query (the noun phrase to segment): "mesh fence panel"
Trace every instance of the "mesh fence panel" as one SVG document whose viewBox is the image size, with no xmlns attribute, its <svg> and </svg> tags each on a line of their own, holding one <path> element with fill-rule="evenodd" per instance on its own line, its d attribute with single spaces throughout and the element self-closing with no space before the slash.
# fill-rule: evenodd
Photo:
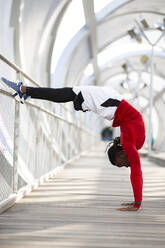
<svg viewBox="0 0 165 248">
<path fill-rule="evenodd" d="M 12 177 L 13 171 L 12 167 L 13 163 L 13 151 L 14 131 L 14 115 L 15 103 L 12 98 L 10 98 L 4 94 L 0 93 L 0 185 L 1 183 L 0 192 L 0 201 L 1 201 L 5 199 L 12 193 Z M 5 91 L 5 89 L 2 85 L 1 89 Z"/>
<path fill-rule="evenodd" d="M 86 150 L 95 143 L 96 137 L 82 128 L 83 124 L 78 119 L 78 115 L 74 114 L 65 106 L 39 100 L 31 99 L 29 104 L 17 104 L 18 108 L 15 112 L 15 107 L 16 101 L 4 92 L 11 92 L 0 83 L 0 152 L 0 202 L 8 198 L 13 192 L 13 190 L 17 191 L 40 177 L 53 170 L 84 150 Z M 15 82 L 16 74 L 11 69 L 9 75 L 2 75 Z M 0 73 L 4 66 L 0 63 Z M 28 80 L 25 81 L 28 85 L 33 86 Z M 16 123 L 17 130 L 13 127 Z M 47 113 L 43 108 L 51 112 Z M 14 149 L 14 143 L 16 144 Z M 6 71 L 10 70 L 7 68 Z"/>
</svg>

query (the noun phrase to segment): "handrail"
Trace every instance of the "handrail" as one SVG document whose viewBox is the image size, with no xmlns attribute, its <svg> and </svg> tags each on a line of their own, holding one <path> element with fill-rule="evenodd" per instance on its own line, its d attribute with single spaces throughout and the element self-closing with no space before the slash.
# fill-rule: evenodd
<svg viewBox="0 0 165 248">
<path fill-rule="evenodd" d="M 10 61 L 5 57 L 1 54 L 0 55 L 0 60 L 1 60 L 11 67 L 12 68 L 18 73 L 18 72 L 20 73 L 27 79 L 36 86 L 39 87 L 41 87 L 41 85 L 25 73 L 22 69 L 12 62 Z M 71 110 L 62 104 L 62 107 L 67 110 L 67 111 L 72 112 Z"/>
<path fill-rule="evenodd" d="M 27 102 L 27 101 L 24 103 L 39 110 L 55 118 L 68 123 L 69 124 L 77 127 L 84 131 L 93 135 L 95 134 L 90 131 L 90 130 L 79 125 L 79 126 L 74 123 L 75 122 L 69 121 L 65 119 L 59 115 L 54 113 L 51 111 L 50 111 L 43 107 L 37 105 L 33 103 Z M 0 89 L 0 93 L 12 98 L 13 98 L 11 94 L 5 91 Z"/>
<path fill-rule="evenodd" d="M 59 115 L 56 114 L 51 111 L 48 110 L 43 107 L 41 107 L 35 104 L 29 102 L 25 102 L 26 104 L 32 107 L 36 108 L 41 111 L 46 113 L 51 116 L 62 121 L 66 122 L 71 125 L 75 126 L 86 132 L 91 134 L 94 135 L 89 129 L 84 128 L 81 126 L 76 125 L 74 122 L 70 121 L 69 121 L 65 119 Z"/>
<path fill-rule="evenodd" d="M 40 87 L 39 83 L 38 83 L 29 76 L 19 67 L 15 64 L 10 61 L 6 58 L 0 54 L 0 59 L 10 66 L 12 68 L 18 73 L 19 72 L 27 79 L 33 83 L 37 86 Z"/>
<path fill-rule="evenodd" d="M 12 138 L 13 142 L 12 159 L 10 163 L 12 167 L 10 171 L 11 175 L 10 180 L 7 184 L 11 191 L 6 190 L 4 193 L 2 188 L 0 192 L 4 198 L 0 202 L 0 213 L 14 204 L 16 200 L 16 196 L 19 192 L 19 175 L 23 180 L 25 175 L 27 185 L 25 186 L 29 191 L 29 184 L 33 186 L 32 178 L 37 178 L 37 182 L 41 182 L 42 178 L 47 178 L 57 174 L 66 164 L 79 156 L 86 150 L 86 151 L 96 143 L 97 139 L 97 135 L 91 130 L 86 128 L 84 124 L 81 120 L 76 118 L 71 110 L 62 105 L 63 108 L 70 112 L 65 112 L 66 116 L 60 115 L 39 104 L 31 101 L 25 101 L 25 105 L 34 108 L 47 115 L 46 118 L 47 124 L 43 125 L 35 118 L 31 129 L 26 122 L 25 133 L 22 137 L 20 130 L 23 130 L 24 126 L 21 125 L 20 111 L 24 111 L 30 114 L 31 111 L 25 108 L 21 110 L 21 106 L 16 97 L 15 101 L 14 124 L 14 134 Z M 23 76 L 36 86 L 40 87 L 39 83 L 34 80 L 29 76 L 20 68 L 16 65 L 0 54 L 0 59 L 11 68 L 16 70 L 18 80 L 19 76 Z M 10 98 L 14 99 L 10 93 L 3 89 L 0 89 L 0 94 L 4 95 Z M 27 142 L 25 146 L 20 146 L 21 142 L 26 140 Z M 3 133 L 6 134 L 9 130 L 4 129 Z M 40 166 L 40 174 L 38 171 L 38 163 Z M 24 163 L 26 163 L 25 170 L 23 173 Z M 44 121 L 45 121 L 45 115 L 41 117 Z M 42 152 L 42 161 L 39 159 Z M 48 165 L 45 166 L 45 161 L 48 161 Z M 23 157 L 22 154 L 26 154 L 27 157 Z M 32 137 L 29 142 L 28 136 Z M 35 127 L 40 123 L 38 129 Z M 56 129 L 53 128 L 54 123 Z M 30 167 L 28 162 L 30 159 Z M 32 167 L 36 169 L 31 170 Z M 46 159 L 48 154 L 48 160 Z M 28 173 L 29 169 L 31 173 Z M 19 197 L 23 197 L 23 193 L 22 195 Z M 91 139 L 88 138 L 90 135 Z M 6 153 L 4 153 L 5 157 Z"/>
<path fill-rule="evenodd" d="M 37 105 L 33 103 L 28 102 L 24 102 L 30 106 L 34 107 L 41 111 L 46 113 L 58 119 L 66 122 L 74 126 L 76 126 L 88 133 L 92 133 L 90 134 L 94 135 L 89 129 L 85 128 L 84 129 L 81 125 L 79 126 L 77 125 L 73 122 L 69 121 L 65 119 L 59 115 L 56 114 L 51 111 L 47 110 L 44 108 Z M 6 58 L 0 54 L 0 59 L 7 64 L 12 68 L 18 73 L 20 73 L 27 79 L 31 82 L 35 84 L 36 86 L 40 87 L 40 84 L 38 83 L 29 76 L 19 67 L 15 64 L 10 61 Z M 4 94 L 8 96 L 12 97 L 9 93 L 5 91 L 0 89 L 0 93 Z M 65 109 L 70 111 L 71 113 L 71 110 L 63 106 Z M 79 120 L 78 120 L 78 121 L 82 122 Z"/>
</svg>

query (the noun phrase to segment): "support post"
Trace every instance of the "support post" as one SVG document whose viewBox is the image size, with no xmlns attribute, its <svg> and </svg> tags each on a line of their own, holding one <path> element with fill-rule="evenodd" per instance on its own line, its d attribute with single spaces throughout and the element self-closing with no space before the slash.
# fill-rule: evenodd
<svg viewBox="0 0 165 248">
<path fill-rule="evenodd" d="M 16 193 L 18 189 L 18 159 L 19 143 L 19 121 L 20 107 L 20 103 L 17 101 L 15 101 L 15 112 L 14 129 L 14 141 L 13 158 L 13 164 L 12 181 L 12 188 L 14 193 Z M 20 73 L 17 73 L 17 79 L 20 79 Z"/>
<path fill-rule="evenodd" d="M 148 144 L 148 153 L 150 154 L 152 151 L 152 137 L 153 133 L 152 126 L 152 116 L 153 100 L 153 91 L 154 75 L 154 46 L 152 46 L 151 53 L 150 61 L 151 63 L 150 81 L 149 96 L 150 103 L 149 106 L 149 127 Z"/>
</svg>

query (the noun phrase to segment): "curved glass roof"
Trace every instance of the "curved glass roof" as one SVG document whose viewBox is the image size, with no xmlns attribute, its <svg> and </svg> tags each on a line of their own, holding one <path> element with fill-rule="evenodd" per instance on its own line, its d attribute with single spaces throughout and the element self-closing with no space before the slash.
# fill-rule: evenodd
<svg viewBox="0 0 165 248">
<path fill-rule="evenodd" d="M 82 3 L 82 1 L 78 1 L 74 0 L 69 5 L 65 13 L 64 17 L 63 17 L 59 26 L 55 42 L 52 57 L 51 68 L 51 72 L 53 73 L 57 64 L 58 60 L 62 53 L 65 48 L 70 41 L 77 32 L 85 25 L 85 21 Z M 70 17 L 74 16 L 73 17 L 73 18 Z"/>
<path fill-rule="evenodd" d="M 164 0 L 151 1 L 137 0 L 56 0 L 40 1 L 40 5 L 35 4 L 30 0 L 20 6 L 18 34 L 20 31 L 20 59 L 23 66 L 28 73 L 32 70 L 32 75 L 36 73 L 39 80 L 44 78 L 44 82 L 51 81 L 51 86 L 71 86 L 76 84 L 87 85 L 91 84 L 102 85 L 111 85 L 116 88 L 129 99 L 139 105 L 139 109 L 145 112 L 147 117 L 147 109 L 149 105 L 150 97 L 148 88 L 150 88 L 151 76 L 152 47 L 154 44 L 153 61 L 153 100 L 155 111 L 158 103 L 163 101 L 163 97 L 165 93 L 165 74 L 164 70 L 165 48 L 165 7 Z M 33 37 L 31 44 L 31 50 L 27 49 L 29 45 L 29 37 Z M 14 23 L 14 15 L 11 22 Z M 38 62 L 40 66 L 34 66 Z M 36 24 L 34 26 L 34 19 Z"/>
</svg>

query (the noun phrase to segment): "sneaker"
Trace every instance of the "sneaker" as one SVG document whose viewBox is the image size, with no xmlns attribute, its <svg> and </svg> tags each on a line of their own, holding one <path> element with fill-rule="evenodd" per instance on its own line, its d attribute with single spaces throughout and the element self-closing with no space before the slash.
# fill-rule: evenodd
<svg viewBox="0 0 165 248">
<path fill-rule="evenodd" d="M 21 91 L 21 87 L 23 84 L 24 83 L 20 82 L 18 84 L 8 80 L 2 77 L 1 78 L 1 79 L 5 85 L 13 89 L 15 92 L 13 95 L 13 97 L 17 97 L 15 96 L 19 95 L 20 99 L 26 100 L 27 99 L 27 95 Z M 23 103 L 22 100 L 21 103 Z"/>
</svg>

